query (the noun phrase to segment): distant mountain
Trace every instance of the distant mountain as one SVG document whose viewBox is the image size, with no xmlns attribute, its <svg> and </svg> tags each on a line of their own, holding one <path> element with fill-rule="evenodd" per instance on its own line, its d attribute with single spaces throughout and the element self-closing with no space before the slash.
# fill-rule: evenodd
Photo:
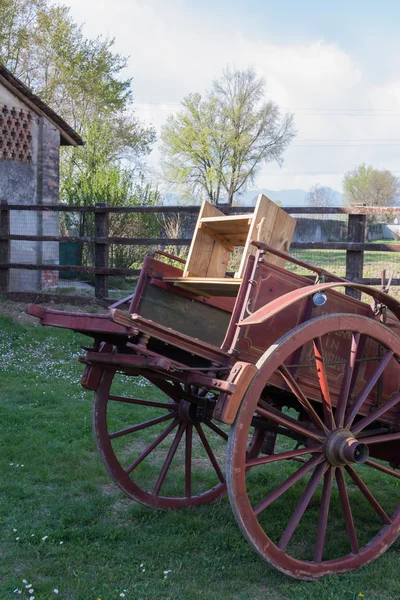
<svg viewBox="0 0 400 600">
<path fill-rule="evenodd" d="M 288 206 L 307 206 L 307 202 L 308 192 L 300 189 L 273 190 L 263 189 L 253 190 L 245 192 L 235 199 L 238 205 L 249 206 L 254 205 L 257 197 L 261 192 L 273 201 L 279 201 L 283 207 Z M 345 203 L 343 194 L 331 188 L 326 188 L 333 193 L 335 199 L 333 204 L 336 206 L 343 206 Z"/>
<path fill-rule="evenodd" d="M 256 190 L 252 190 L 236 196 L 235 201 L 235 205 L 246 206 L 254 206 L 258 195 L 261 193 L 265 195 L 273 201 L 280 202 L 283 207 L 290 206 L 307 206 L 308 202 L 307 201 L 308 192 L 300 189 L 272 190 L 264 189 L 260 189 Z M 162 203 L 165 205 L 187 205 L 192 203 L 184 202 L 175 194 L 169 194 L 164 197 Z M 343 194 L 331 188 L 326 188 L 333 193 L 335 199 L 334 202 L 334 206 L 343 206 L 345 203 Z M 224 203 L 223 198 L 220 203 Z M 196 202 L 192 204 L 198 204 Z"/>
</svg>

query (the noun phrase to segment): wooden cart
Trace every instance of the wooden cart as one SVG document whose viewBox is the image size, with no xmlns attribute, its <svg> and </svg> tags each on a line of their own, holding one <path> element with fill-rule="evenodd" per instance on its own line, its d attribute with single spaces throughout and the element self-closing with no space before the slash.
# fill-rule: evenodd
<svg viewBox="0 0 400 600">
<path fill-rule="evenodd" d="M 278 209 L 268 212 L 269 201 L 260 198 L 254 216 L 224 217 L 206 203 L 202 209 L 187 263 L 158 251 L 145 259 L 134 295 L 115 304 L 106 315 L 70 313 L 30 305 L 27 310 L 45 325 L 69 328 L 93 338 L 93 347 L 84 348 L 82 386 L 94 391 L 93 430 L 99 453 L 112 479 L 134 500 L 158 509 L 178 509 L 213 502 L 228 493 L 233 512 L 246 539 L 262 558 L 291 577 L 312 580 L 331 573 L 343 573 L 357 568 L 380 556 L 396 539 L 400 525 L 399 481 L 400 477 L 400 303 L 383 291 L 351 283 L 291 257 L 287 251 L 295 225 Z M 245 245 L 244 259 L 235 278 L 227 277 L 228 259 L 235 245 Z M 343 294 L 346 287 L 359 290 L 372 300 L 371 305 Z M 132 392 L 132 380 L 144 391 L 140 399 Z M 300 267 L 316 280 L 293 272 Z"/>
</svg>

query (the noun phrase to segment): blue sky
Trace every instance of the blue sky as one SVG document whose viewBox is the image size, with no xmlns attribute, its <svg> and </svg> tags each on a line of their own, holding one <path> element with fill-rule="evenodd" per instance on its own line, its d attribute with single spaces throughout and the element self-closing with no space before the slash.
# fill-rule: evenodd
<svg viewBox="0 0 400 600">
<path fill-rule="evenodd" d="M 332 2 L 287 0 L 283 1 L 191 0 L 64 0 L 77 21 L 86 23 L 85 32 L 92 37 L 99 34 L 115 37 L 117 51 L 130 56 L 127 74 L 132 77 L 137 114 L 160 130 L 168 115 L 179 109 L 179 101 L 190 92 L 205 92 L 228 63 L 242 69 L 251 65 L 266 82 L 269 97 L 283 109 L 294 113 L 298 136 L 286 153 L 283 168 L 271 163 L 263 168 L 258 177 L 257 186 L 271 189 L 300 188 L 307 190 L 317 182 L 340 190 L 344 173 L 362 162 L 391 170 L 400 177 L 400 44 L 398 30 L 400 19 L 400 2 L 386 1 L 378 2 L 353 0 Z M 149 160 L 155 179 L 160 166 L 157 145 Z"/>
<path fill-rule="evenodd" d="M 320 38 L 332 43 L 340 44 L 347 50 L 365 50 L 365 39 L 373 41 L 382 38 L 386 41 L 388 36 L 397 37 L 400 15 L 400 3 L 395 0 L 379 2 L 368 0 L 337 0 L 331 3 L 324 0 L 287 0 L 283 2 L 255 0 L 244 2 L 225 0 L 203 0 L 199 2 L 195 0 L 188 0 L 184 4 L 190 12 L 220 21 L 235 28 L 239 28 L 251 35 L 264 36 L 275 42 L 282 42 L 286 38 L 290 43 L 307 41 Z"/>
</svg>

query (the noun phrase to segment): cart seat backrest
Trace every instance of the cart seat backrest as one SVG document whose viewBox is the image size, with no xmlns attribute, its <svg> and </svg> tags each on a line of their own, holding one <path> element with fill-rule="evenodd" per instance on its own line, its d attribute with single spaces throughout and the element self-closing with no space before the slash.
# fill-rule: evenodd
<svg viewBox="0 0 400 600">
<path fill-rule="evenodd" d="M 203 202 L 199 214 L 184 271 L 181 277 L 163 278 L 167 282 L 205 297 L 222 296 L 237 297 L 249 255 L 255 254 L 257 250 L 252 241 L 263 242 L 276 249 L 289 251 L 296 221 L 282 209 L 264 195 L 260 193 L 253 213 L 233 215 L 227 216 L 216 207 L 207 202 Z M 226 277 L 231 256 L 236 247 L 244 247 L 239 268 L 234 277 Z M 280 267 L 285 267 L 285 259 L 271 254 L 266 254 L 265 261 Z"/>
<path fill-rule="evenodd" d="M 253 214 L 235 215 L 226 216 L 219 209 L 207 202 L 203 202 L 199 214 L 183 275 L 183 277 L 218 278 L 225 278 L 231 255 L 236 247 L 244 247 L 241 263 L 234 278 L 241 279 L 247 261 L 248 255 L 256 253 L 256 248 L 250 244 L 252 240 L 263 242 L 277 249 L 288 251 L 290 246 L 296 222 L 292 217 L 264 195 L 260 193 Z M 284 268 L 285 260 L 273 255 L 267 255 L 266 261 Z"/>
</svg>

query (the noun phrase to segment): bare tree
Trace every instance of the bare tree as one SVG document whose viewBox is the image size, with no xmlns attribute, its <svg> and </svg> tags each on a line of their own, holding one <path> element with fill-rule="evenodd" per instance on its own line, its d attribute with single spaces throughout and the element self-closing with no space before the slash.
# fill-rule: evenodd
<svg viewBox="0 0 400 600">
<path fill-rule="evenodd" d="M 307 197 L 307 202 L 308 206 L 313 207 L 330 207 L 334 205 L 335 201 L 335 197 L 334 193 L 330 188 L 321 186 L 319 183 L 317 183 L 311 187 Z"/>
<path fill-rule="evenodd" d="M 161 224 L 166 236 L 171 239 L 178 239 L 182 237 L 183 233 L 183 227 L 181 213 L 174 213 L 166 215 L 161 214 Z M 169 253 L 175 256 L 186 259 L 187 253 L 187 247 L 176 246 L 171 244 L 164 249 Z"/>
</svg>

